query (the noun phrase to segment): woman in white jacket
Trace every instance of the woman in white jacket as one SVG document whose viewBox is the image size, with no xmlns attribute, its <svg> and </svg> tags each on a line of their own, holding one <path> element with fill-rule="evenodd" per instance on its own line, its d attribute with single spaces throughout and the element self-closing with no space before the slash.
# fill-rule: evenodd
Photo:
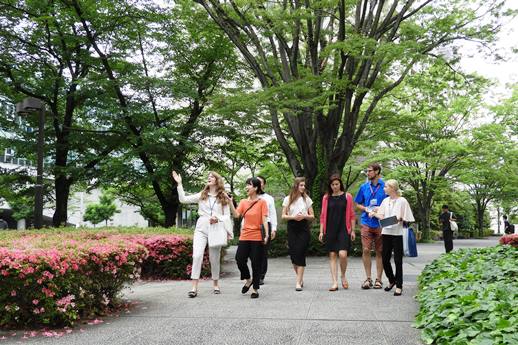
<svg viewBox="0 0 518 345">
<path fill-rule="evenodd" d="M 369 213 L 369 217 L 375 217 L 379 219 L 385 219 L 391 217 L 395 217 L 394 224 L 388 225 L 382 227 L 382 237 L 383 249 L 382 253 L 383 267 L 386 275 L 389 281 L 389 285 L 383 290 L 389 291 L 395 286 L 394 296 L 399 296 L 402 294 L 403 274 L 403 222 L 414 222 L 415 220 L 408 201 L 402 195 L 397 180 L 387 180 L 385 184 L 384 190 L 388 197 L 384 199 L 379 207 L 373 211 Z M 392 255 L 394 251 L 395 276 L 390 262 Z"/>
<path fill-rule="evenodd" d="M 225 228 L 228 240 L 233 237 L 232 228 L 223 224 L 230 222 L 230 211 L 222 177 L 218 174 L 214 172 L 209 172 L 206 185 L 202 191 L 196 194 L 186 196 L 182 184 L 182 177 L 173 170 L 172 176 L 177 185 L 177 189 L 180 202 L 185 204 L 192 203 L 198 203 L 198 210 L 199 218 L 196 224 L 193 240 L 192 269 L 191 274 L 192 288 L 187 295 L 191 298 L 196 297 L 198 292 L 198 285 L 205 249 L 208 243 L 209 231 L 216 231 L 215 227 Z M 220 259 L 221 247 L 209 247 L 209 258 L 213 283 L 214 293 L 219 295 L 220 291 L 219 285 Z"/>
</svg>

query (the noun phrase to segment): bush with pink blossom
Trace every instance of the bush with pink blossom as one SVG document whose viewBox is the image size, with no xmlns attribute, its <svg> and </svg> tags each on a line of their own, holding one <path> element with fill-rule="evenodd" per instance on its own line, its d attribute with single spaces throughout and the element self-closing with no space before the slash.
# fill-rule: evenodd
<svg viewBox="0 0 518 345">
<path fill-rule="evenodd" d="M 115 305 L 118 295 L 124 286 L 138 278 L 138 274 L 141 263 L 147 255 L 147 251 L 143 245 L 112 237 L 103 241 L 90 239 L 79 236 L 74 238 L 49 238 L 43 235 L 26 236 L 11 242 L 11 247 L 0 247 L 0 321 L 0 327 L 17 327 L 27 325 L 70 325 L 81 316 L 89 316 L 98 314 Z"/>
<path fill-rule="evenodd" d="M 185 279 L 189 277 L 192 257 L 192 239 L 188 236 L 169 234 L 156 235 L 149 232 L 141 234 L 130 232 L 108 230 L 100 232 L 55 230 L 22 232 L 0 238 L 0 327 L 5 328 L 27 326 L 55 326 L 70 325 L 82 317 L 90 317 L 101 314 L 116 306 L 122 289 L 141 276 L 146 279 Z M 209 274 L 208 258 L 206 253 L 201 276 L 205 276 Z"/>
<path fill-rule="evenodd" d="M 518 247 L 518 234 L 507 234 L 505 235 L 504 235 L 500 238 L 499 243 L 503 245 L 510 245 L 516 247 Z"/>
</svg>

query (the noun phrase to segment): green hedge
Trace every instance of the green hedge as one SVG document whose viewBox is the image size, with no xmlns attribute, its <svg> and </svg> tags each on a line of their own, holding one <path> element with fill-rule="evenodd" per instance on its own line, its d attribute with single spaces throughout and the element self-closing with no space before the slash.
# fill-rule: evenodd
<svg viewBox="0 0 518 345">
<path fill-rule="evenodd" d="M 415 322 L 416 327 L 421 328 L 423 341 L 427 344 L 446 344 L 450 345 L 471 344 L 517 344 L 518 304 L 518 249 L 510 246 L 498 246 L 489 248 L 462 249 L 443 255 L 425 267 L 418 279 L 419 287 L 417 298 L 420 304 L 420 309 Z"/>
</svg>

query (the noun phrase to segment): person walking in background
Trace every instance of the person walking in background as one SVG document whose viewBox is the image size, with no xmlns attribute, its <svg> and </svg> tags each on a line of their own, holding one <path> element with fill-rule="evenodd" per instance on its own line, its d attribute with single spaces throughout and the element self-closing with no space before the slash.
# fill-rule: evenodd
<svg viewBox="0 0 518 345">
<path fill-rule="evenodd" d="M 362 289 L 369 289 L 372 287 L 376 289 L 382 288 L 382 275 L 383 271 L 382 256 L 382 247 L 381 228 L 378 219 L 370 217 L 368 213 L 374 210 L 375 207 L 378 207 L 387 196 L 384 191 L 384 183 L 381 177 L 381 166 L 377 163 L 373 163 L 368 166 L 367 171 L 367 175 L 368 181 L 360 186 L 359 190 L 355 198 L 356 208 L 362 211 L 361 220 L 362 259 L 366 276 L 366 278 L 362 285 Z M 377 273 L 375 284 L 372 283 L 371 274 L 371 250 L 373 243 L 375 248 Z"/>
<path fill-rule="evenodd" d="M 396 285 L 394 296 L 399 296 L 402 294 L 403 274 L 403 222 L 414 222 L 415 220 L 408 202 L 401 194 L 397 180 L 389 180 L 385 182 L 384 190 L 388 197 L 383 200 L 380 207 L 370 212 L 368 216 L 389 221 L 391 216 L 395 218 L 392 224 L 382 226 L 382 241 L 383 247 L 382 252 L 383 264 L 383 268 L 390 284 L 384 290 L 389 291 Z M 392 252 L 394 252 L 395 272 L 395 276 L 391 264 Z"/>
<path fill-rule="evenodd" d="M 314 215 L 312 207 L 312 201 L 305 191 L 305 177 L 297 177 L 289 194 L 283 201 L 282 219 L 287 220 L 288 245 L 290 258 L 296 275 L 296 291 L 302 291 L 304 270 L 306 265 L 306 256 L 310 241 L 310 236 L 309 222 L 314 219 Z"/>
<path fill-rule="evenodd" d="M 214 172 L 209 172 L 206 185 L 202 191 L 196 194 L 187 196 L 184 191 L 182 184 L 182 177 L 173 170 L 172 176 L 177 185 L 178 196 L 181 203 L 186 204 L 197 203 L 199 217 L 196 224 L 193 238 L 192 271 L 191 270 L 192 288 L 187 295 L 192 298 L 196 297 L 198 293 L 198 285 L 205 249 L 208 243 L 209 232 L 215 225 L 223 226 L 223 223 L 230 220 L 230 211 L 228 198 L 224 188 L 224 183 L 222 177 L 218 174 Z M 220 294 L 220 288 L 218 283 L 220 272 L 220 259 L 221 247 L 209 247 L 209 258 L 213 283 L 213 290 L 215 294 Z M 232 228 L 227 229 L 227 235 L 229 239 L 233 238 Z"/>
<path fill-rule="evenodd" d="M 241 200 L 237 208 L 234 207 L 232 202 L 230 202 L 230 208 L 235 218 L 243 217 L 242 226 L 240 234 L 238 246 L 235 257 L 240 273 L 241 280 L 245 280 L 245 284 L 242 288 L 241 293 L 246 294 L 252 286 L 252 291 L 251 298 L 259 298 L 258 290 L 260 286 L 264 250 L 263 246 L 268 242 L 268 231 L 262 231 L 268 229 L 268 207 L 267 202 L 259 197 L 263 192 L 261 188 L 261 183 L 258 178 L 254 177 L 246 180 L 246 190 L 248 198 Z M 248 261 L 249 257 L 251 261 L 252 271 L 252 277 L 248 266 Z"/>
<path fill-rule="evenodd" d="M 514 228 L 514 224 L 511 224 L 508 220 L 507 214 L 503 216 L 504 224 L 504 233 L 507 234 L 514 234 L 515 229 Z"/>
<path fill-rule="evenodd" d="M 449 210 L 449 205 L 443 205 L 441 209 L 441 213 L 439 217 L 439 220 L 442 226 L 443 237 L 445 249 L 445 252 L 448 253 L 453 250 L 453 232 L 451 228 L 450 220 L 455 220 Z"/>
<path fill-rule="evenodd" d="M 320 217 L 320 227 L 319 240 L 324 243 L 329 255 L 329 261 L 332 280 L 332 285 L 329 291 L 338 291 L 337 272 L 337 265 L 336 260 L 338 254 L 340 265 L 340 274 L 342 286 L 346 290 L 349 286 L 346 276 L 347 262 L 347 255 L 351 247 L 351 241 L 354 241 L 355 237 L 354 229 L 356 221 L 353 205 L 352 195 L 346 192 L 340 176 L 336 174 L 331 176 L 329 180 L 327 193 L 323 196 L 322 205 L 322 209 Z"/>
<path fill-rule="evenodd" d="M 277 217 L 274 198 L 272 196 L 265 192 L 266 178 L 262 176 L 257 176 L 261 183 L 261 187 L 264 193 L 258 196 L 267 202 L 268 208 L 268 229 L 269 239 L 268 243 L 264 247 L 264 252 L 262 266 L 261 274 L 260 285 L 264 285 L 264 280 L 267 272 L 268 266 L 268 252 L 270 245 L 270 241 L 274 239 L 276 235 L 277 227 Z"/>
</svg>

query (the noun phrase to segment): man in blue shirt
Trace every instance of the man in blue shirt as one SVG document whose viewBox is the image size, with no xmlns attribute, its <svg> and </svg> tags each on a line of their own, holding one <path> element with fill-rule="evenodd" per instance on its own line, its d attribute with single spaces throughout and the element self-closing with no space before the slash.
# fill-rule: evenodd
<svg viewBox="0 0 518 345">
<path fill-rule="evenodd" d="M 378 219 L 369 217 L 368 212 L 380 206 L 381 203 L 387 196 L 384 191 L 384 183 L 381 177 L 381 166 L 377 163 L 373 163 L 368 166 L 367 171 L 368 181 L 360 186 L 359 190 L 355 198 L 356 208 L 362 211 L 361 220 L 361 236 L 363 252 L 362 256 L 364 267 L 366 274 L 366 279 L 362 285 L 362 289 L 369 289 L 372 287 L 376 289 L 382 288 L 382 275 L 383 271 L 382 258 L 382 244 L 381 227 Z M 374 285 L 371 278 L 371 250 L 373 243 L 375 248 L 377 273 Z"/>
</svg>

